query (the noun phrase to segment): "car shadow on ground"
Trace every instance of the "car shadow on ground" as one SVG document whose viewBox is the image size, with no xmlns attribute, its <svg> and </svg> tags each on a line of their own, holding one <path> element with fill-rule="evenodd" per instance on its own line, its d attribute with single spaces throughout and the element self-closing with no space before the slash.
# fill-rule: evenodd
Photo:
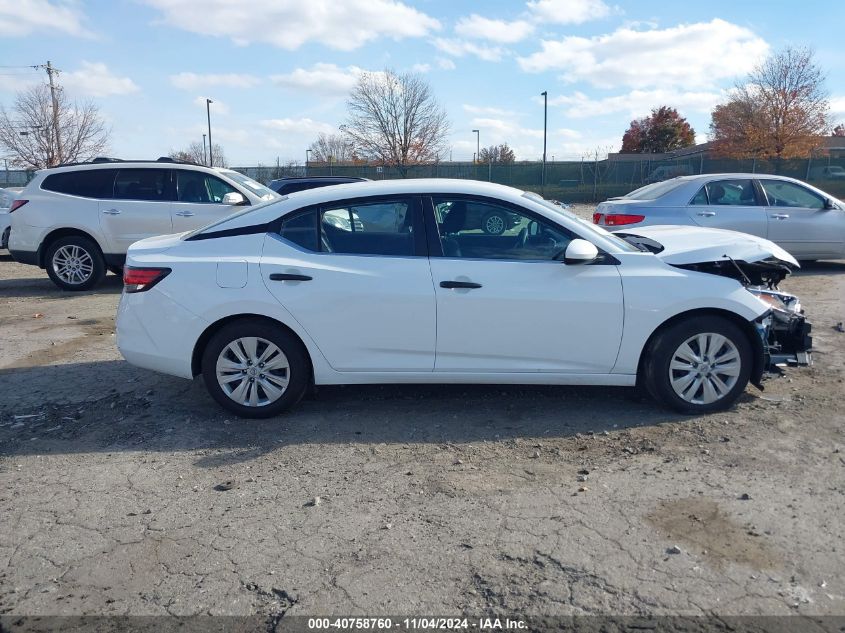
<svg viewBox="0 0 845 633">
<path fill-rule="evenodd" d="M 108 274 L 96 288 L 88 291 L 65 291 L 58 288 L 49 278 L 43 270 L 43 278 L 33 278 L 29 277 L 13 279 L 6 279 L 0 280 L 0 297 L 4 298 L 27 297 L 35 297 L 47 299 L 58 299 L 103 294 L 119 294 L 123 289 L 122 277 L 116 275 Z"/>
<path fill-rule="evenodd" d="M 835 261 L 827 261 L 801 262 L 801 268 L 792 274 L 796 276 L 823 276 L 845 274 L 845 261 L 839 260 Z"/>
<path fill-rule="evenodd" d="M 290 412 L 268 420 L 244 420 L 227 413 L 209 398 L 201 379 L 187 381 L 140 370 L 121 360 L 0 370 L 0 380 L 6 393 L 0 404 L 0 455 L 51 454 L 133 451 L 201 451 L 198 466 L 210 467 L 250 460 L 285 445 L 310 444 L 351 444 L 459 443 L 526 438 L 562 438 L 693 419 L 661 408 L 631 388 L 555 386 L 475 385 L 364 385 L 319 387 L 316 396 L 307 397 Z"/>
</svg>

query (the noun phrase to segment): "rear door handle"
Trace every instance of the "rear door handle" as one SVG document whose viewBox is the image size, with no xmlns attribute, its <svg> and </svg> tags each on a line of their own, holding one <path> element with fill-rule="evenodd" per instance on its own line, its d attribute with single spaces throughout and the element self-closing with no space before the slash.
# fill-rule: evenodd
<svg viewBox="0 0 845 633">
<path fill-rule="evenodd" d="M 697 214 L 698 216 L 707 217 L 712 217 L 716 215 L 716 213 L 712 211 L 704 211 L 702 212 L 698 212 Z"/>
<path fill-rule="evenodd" d="M 118 215 L 122 212 L 118 210 L 113 208 L 111 209 L 105 210 L 101 213 L 111 215 Z"/>
<path fill-rule="evenodd" d="M 269 276 L 270 280 L 277 281 L 309 281 L 314 279 L 310 276 L 298 274 L 278 273 L 274 273 Z"/>
<path fill-rule="evenodd" d="M 450 289 L 475 289 L 483 287 L 481 284 L 472 282 L 454 281 L 440 281 L 440 287 Z"/>
<path fill-rule="evenodd" d="M 179 211 L 175 212 L 175 215 L 183 217 L 191 217 L 195 215 L 195 213 L 188 211 Z"/>
<path fill-rule="evenodd" d="M 774 219 L 783 220 L 788 219 L 790 216 L 787 214 L 772 214 L 770 217 Z"/>
</svg>

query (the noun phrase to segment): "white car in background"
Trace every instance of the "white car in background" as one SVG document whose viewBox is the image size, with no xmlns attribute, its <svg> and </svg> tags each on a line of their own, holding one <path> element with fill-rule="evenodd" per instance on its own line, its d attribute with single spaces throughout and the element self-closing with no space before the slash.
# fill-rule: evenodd
<svg viewBox="0 0 845 633">
<path fill-rule="evenodd" d="M 86 290 L 98 285 L 108 269 L 119 273 L 128 247 L 135 241 L 152 236 L 192 230 L 221 219 L 245 206 L 257 205 L 281 197 L 275 192 L 236 171 L 160 159 L 156 161 L 126 161 L 97 159 L 93 162 L 39 171 L 19 196 L 12 210 L 9 249 L 15 261 L 45 267 L 52 281 L 63 290 Z"/>
<path fill-rule="evenodd" d="M 7 249 L 8 245 L 10 230 L 10 209 L 14 201 L 23 189 L 23 187 L 8 187 L 4 188 L 0 188 L 0 248 Z"/>
<path fill-rule="evenodd" d="M 632 231 L 622 239 L 533 194 L 498 185 L 471 181 L 414 179 L 357 183 L 310 190 L 238 214 L 194 232 L 146 239 L 130 246 L 124 271 L 124 289 L 117 316 L 117 344 L 125 359 L 136 365 L 187 379 L 202 374 L 211 396 L 225 408 L 243 417 L 269 417 L 297 403 L 310 384 L 417 383 L 494 383 L 644 386 L 660 401 L 683 412 L 708 412 L 731 406 L 750 381 L 759 387 L 762 374 L 780 363 L 809 364 L 811 338 L 797 298 L 778 291 L 776 286 L 798 263 L 782 249 L 766 240 L 729 231 L 688 227 L 656 227 Z M 515 216 L 515 223 L 497 236 L 481 232 L 465 211 L 475 203 Z"/>
</svg>

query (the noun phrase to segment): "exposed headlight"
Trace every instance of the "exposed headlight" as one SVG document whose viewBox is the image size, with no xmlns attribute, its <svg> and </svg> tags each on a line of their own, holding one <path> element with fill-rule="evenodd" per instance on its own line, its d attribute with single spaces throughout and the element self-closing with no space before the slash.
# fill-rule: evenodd
<svg viewBox="0 0 845 633">
<path fill-rule="evenodd" d="M 774 310 L 782 312 L 800 314 L 801 310 L 801 305 L 799 300 L 796 296 L 781 292 L 761 289 L 757 288 L 748 288 L 746 289 L 762 301 L 770 305 Z"/>
</svg>

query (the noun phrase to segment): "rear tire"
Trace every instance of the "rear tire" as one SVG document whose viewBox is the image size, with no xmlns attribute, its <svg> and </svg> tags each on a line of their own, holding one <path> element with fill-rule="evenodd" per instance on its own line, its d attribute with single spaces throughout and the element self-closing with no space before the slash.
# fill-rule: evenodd
<svg viewBox="0 0 845 633">
<path fill-rule="evenodd" d="M 651 342 L 644 366 L 644 383 L 650 394 L 663 404 L 682 413 L 702 414 L 726 409 L 733 405 L 746 388 L 752 368 L 753 356 L 751 344 L 746 335 L 737 325 L 724 318 L 716 316 L 699 316 L 683 320 L 658 333 Z"/>
<path fill-rule="evenodd" d="M 211 337 L 203 352 L 202 361 L 202 374 L 209 393 L 223 408 L 243 418 L 267 418 L 276 416 L 299 402 L 307 390 L 311 379 L 311 366 L 305 348 L 299 339 L 284 329 L 265 320 L 252 318 L 240 320 L 226 325 Z"/>
<path fill-rule="evenodd" d="M 82 291 L 92 289 L 101 282 L 106 272 L 105 262 L 98 246 L 92 239 L 78 234 L 61 238 L 51 243 L 46 252 L 44 261 L 47 272 L 50 278 L 60 289 L 70 291 Z"/>
</svg>

